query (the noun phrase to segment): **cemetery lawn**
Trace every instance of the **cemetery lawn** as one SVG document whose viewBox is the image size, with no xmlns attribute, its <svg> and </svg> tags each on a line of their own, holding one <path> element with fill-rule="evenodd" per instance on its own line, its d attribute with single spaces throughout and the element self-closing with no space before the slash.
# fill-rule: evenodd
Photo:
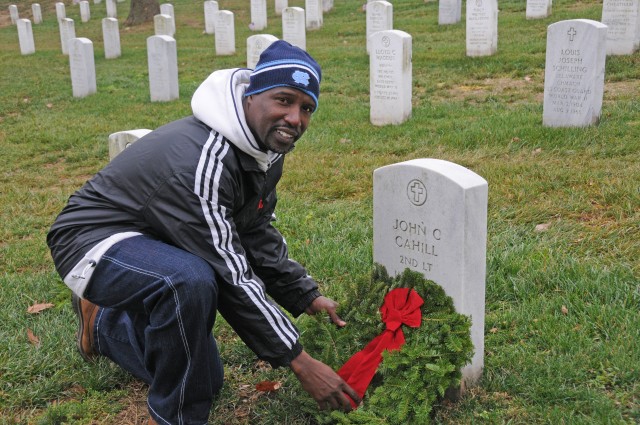
<svg viewBox="0 0 640 425">
<path fill-rule="evenodd" d="M 413 110 L 411 119 L 399 126 L 374 127 L 369 122 L 369 62 L 365 47 L 363 0 L 336 0 L 334 9 L 324 15 L 324 28 L 307 33 L 307 49 L 324 68 L 319 108 L 304 139 L 288 159 L 280 188 L 277 226 L 286 237 L 292 257 L 306 266 L 327 295 L 340 302 L 345 284 L 370 273 L 372 265 L 372 172 L 378 167 L 415 158 L 439 158 L 463 165 L 488 180 L 489 187 L 484 379 L 457 403 L 442 402 L 434 416 L 433 423 L 588 424 L 631 424 L 640 422 L 640 73 L 640 54 L 607 57 L 604 98 L 600 124 L 586 128 L 542 128 L 542 98 L 547 25 L 568 18 L 600 19 L 602 3 L 596 0 L 556 1 L 549 19 L 525 20 L 525 0 L 500 1 L 498 53 L 492 57 L 466 58 L 464 16 L 458 25 L 437 26 L 437 1 L 394 0 L 394 27 L 413 36 Z M 83 362 L 75 348 L 76 321 L 69 301 L 70 293 L 55 272 L 45 242 L 46 232 L 71 193 L 108 162 L 108 134 L 124 129 L 153 128 L 190 114 L 190 97 L 201 81 L 214 69 L 245 66 L 250 6 L 246 0 L 220 0 L 220 8 L 235 12 L 237 55 L 215 57 L 212 36 L 203 34 L 202 2 L 175 0 L 180 100 L 164 103 L 150 103 L 145 39 L 153 33 L 153 23 L 123 29 L 130 4 L 118 3 L 122 57 L 104 60 L 101 21 L 106 15 L 104 3 L 91 5 L 91 21 L 81 24 L 78 6 L 66 1 L 67 17 L 74 19 L 76 35 L 93 40 L 98 93 L 81 99 L 72 97 L 68 57 L 62 55 L 53 2 L 42 3 L 43 24 L 33 26 L 36 54 L 21 56 L 16 29 L 9 21 L 8 4 L 17 4 L 21 17 L 31 18 L 31 2 L 0 0 L 0 214 L 0 424 L 146 424 L 146 388 L 103 358 L 93 365 Z M 273 370 L 257 360 L 220 318 L 215 330 L 225 365 L 226 384 L 211 413 L 212 424 L 315 424 L 311 401 L 288 370 Z M 281 38 L 281 24 L 269 0 L 268 32 Z M 279 381 L 283 386 L 272 394 L 255 391 L 255 385 L 263 380 Z M 26 309 L 40 302 L 54 306 L 32 315 Z M 303 0 L 289 0 L 289 6 L 305 7 Z"/>
</svg>

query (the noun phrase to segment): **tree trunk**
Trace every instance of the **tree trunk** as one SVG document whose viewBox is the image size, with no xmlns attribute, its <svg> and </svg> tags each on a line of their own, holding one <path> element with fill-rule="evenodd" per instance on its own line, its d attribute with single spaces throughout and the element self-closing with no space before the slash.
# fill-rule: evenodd
<svg viewBox="0 0 640 425">
<path fill-rule="evenodd" d="M 145 22 L 153 21 L 155 15 L 160 14 L 160 8 L 158 0 L 131 0 L 131 5 L 129 14 L 124 24 L 126 26 L 132 26 L 141 24 Z"/>
</svg>

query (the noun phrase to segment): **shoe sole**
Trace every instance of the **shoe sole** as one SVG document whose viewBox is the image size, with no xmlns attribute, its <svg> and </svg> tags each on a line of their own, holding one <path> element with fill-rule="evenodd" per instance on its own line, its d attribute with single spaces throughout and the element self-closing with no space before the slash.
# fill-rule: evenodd
<svg viewBox="0 0 640 425">
<path fill-rule="evenodd" d="M 81 304 L 81 300 L 76 294 L 72 294 L 72 306 L 75 313 L 78 318 L 78 327 L 76 337 L 76 343 L 78 351 L 83 359 L 88 362 L 91 362 L 93 359 L 85 353 L 82 347 L 82 337 L 84 332 L 85 326 L 83 318 Z"/>
</svg>

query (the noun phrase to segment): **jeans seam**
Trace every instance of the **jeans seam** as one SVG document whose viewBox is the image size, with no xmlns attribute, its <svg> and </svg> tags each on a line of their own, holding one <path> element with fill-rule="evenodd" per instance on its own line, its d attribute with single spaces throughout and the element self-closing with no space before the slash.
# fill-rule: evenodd
<svg viewBox="0 0 640 425">
<path fill-rule="evenodd" d="M 180 306 L 179 297 L 175 288 L 172 283 L 170 278 L 154 272 L 130 265 L 111 257 L 104 255 L 101 259 L 109 261 L 131 271 L 153 277 L 162 279 L 172 291 L 174 300 L 177 308 L 176 315 L 178 322 L 179 333 L 184 347 L 187 358 L 187 363 L 185 372 L 182 380 L 180 392 L 180 399 L 178 409 L 178 420 L 181 425 L 183 422 L 183 418 L 184 396 L 186 388 L 186 381 L 189 370 L 191 366 L 191 354 L 186 339 L 186 335 L 184 330 L 184 326 L 181 315 L 179 310 Z M 158 415 L 159 418 L 168 423 L 165 419 Z M 157 413 L 149 406 L 150 409 Z"/>
</svg>

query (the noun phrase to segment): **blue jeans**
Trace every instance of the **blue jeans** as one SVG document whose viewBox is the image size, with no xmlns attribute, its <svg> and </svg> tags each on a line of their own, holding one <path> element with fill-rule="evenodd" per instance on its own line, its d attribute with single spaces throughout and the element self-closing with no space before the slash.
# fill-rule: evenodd
<svg viewBox="0 0 640 425">
<path fill-rule="evenodd" d="M 212 332 L 216 317 L 218 292 L 214 270 L 204 260 L 183 250 L 146 236 L 136 236 L 117 243 L 108 250 L 98 264 L 84 295 L 87 300 L 100 306 L 94 327 L 95 349 L 138 378 L 149 384 L 148 405 L 150 413 L 159 424 L 206 424 L 215 394 L 221 389 L 223 381 L 223 368 Z"/>
</svg>

